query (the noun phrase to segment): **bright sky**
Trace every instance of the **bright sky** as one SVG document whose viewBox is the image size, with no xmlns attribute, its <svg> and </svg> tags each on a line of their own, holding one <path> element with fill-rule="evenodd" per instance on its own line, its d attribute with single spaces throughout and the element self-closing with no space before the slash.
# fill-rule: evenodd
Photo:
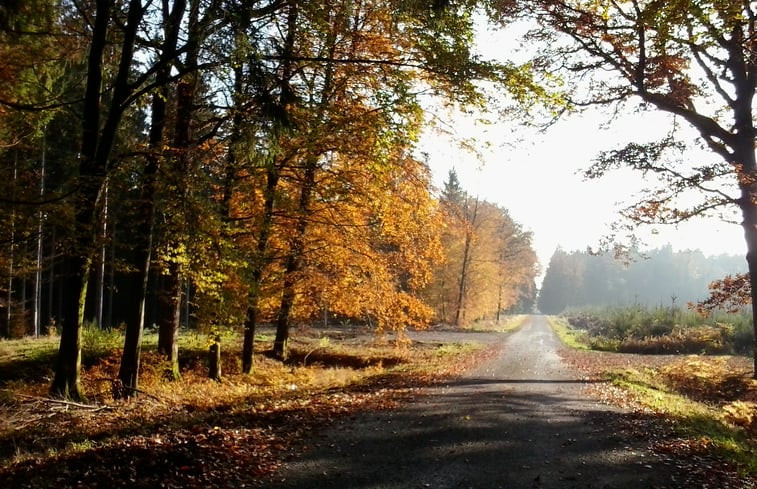
<svg viewBox="0 0 757 489">
<path fill-rule="evenodd" d="M 635 121 L 628 121 L 616 129 L 600 130 L 601 120 L 587 117 L 575 117 L 562 121 L 543 134 L 534 135 L 520 142 L 514 140 L 519 129 L 505 123 L 484 127 L 467 127 L 464 133 L 492 143 L 491 150 L 484 151 L 483 162 L 444 136 L 427 134 L 422 145 L 429 158 L 435 185 L 441 189 L 450 169 L 454 167 L 463 187 L 471 194 L 498 204 L 508 209 L 512 217 L 526 229 L 534 232 L 534 247 L 544 268 L 558 245 L 567 250 L 584 250 L 588 246 L 597 247 L 601 238 L 609 233 L 609 225 L 618 219 L 618 212 L 624 202 L 629 204 L 645 183 L 629 171 L 612 173 L 598 180 L 584 180 L 580 173 L 600 151 L 617 147 L 622 139 L 635 134 L 643 142 L 645 133 L 664 126 L 664 120 L 656 128 L 648 113 Z M 677 227 L 667 226 L 657 227 L 657 235 L 649 228 L 639 229 L 638 235 L 653 247 L 670 243 L 674 249 L 700 249 L 706 254 L 728 253 L 740 255 L 746 253 L 743 235 L 739 226 L 718 221 L 700 219 Z M 466 127 L 458 118 L 457 129 Z"/>
<path fill-rule="evenodd" d="M 627 114 L 605 129 L 600 128 L 609 118 L 601 113 L 572 116 L 557 123 L 544 133 L 529 132 L 515 121 L 501 121 L 493 125 L 477 125 L 472 117 L 452 115 L 446 122 L 458 138 L 475 138 L 483 145 L 490 144 L 479 159 L 453 142 L 452 138 L 429 133 L 422 139 L 421 150 L 428 154 L 435 185 L 441 188 L 451 168 L 455 168 L 462 185 L 469 193 L 505 207 L 516 221 L 534 234 L 534 246 L 544 271 L 557 245 L 568 251 L 596 247 L 602 237 L 609 233 L 609 225 L 619 217 L 618 210 L 643 188 L 644 184 L 640 177 L 628 171 L 613 173 L 597 180 L 585 181 L 580 174 L 601 151 L 617 148 L 631 141 L 643 142 L 657 140 L 670 129 L 670 120 L 660 112 Z M 713 219 L 698 219 L 676 227 L 668 226 L 658 227 L 653 235 L 650 228 L 639 229 L 637 235 L 651 246 L 656 247 L 670 243 L 675 250 L 700 249 L 706 254 L 745 254 L 744 238 L 740 226 Z M 479 36 L 482 56 L 495 59 L 498 52 L 517 56 L 521 28 L 511 34 L 482 30 Z"/>
</svg>

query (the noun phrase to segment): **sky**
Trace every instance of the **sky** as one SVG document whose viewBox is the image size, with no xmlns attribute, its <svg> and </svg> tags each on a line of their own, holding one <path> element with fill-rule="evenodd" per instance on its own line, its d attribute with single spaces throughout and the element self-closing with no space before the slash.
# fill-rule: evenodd
<svg viewBox="0 0 757 489">
<path fill-rule="evenodd" d="M 648 113 L 641 118 L 638 114 L 610 129 L 599 129 L 603 121 L 599 116 L 571 117 L 560 122 L 543 134 L 518 135 L 520 128 L 506 121 L 493 126 L 477 127 L 459 115 L 455 125 L 459 132 L 491 144 L 491 148 L 482 150 L 481 159 L 461 148 L 451 138 L 427 132 L 420 147 L 427 153 L 435 186 L 441 190 L 450 170 L 454 168 L 463 187 L 472 195 L 500 205 L 508 210 L 514 220 L 533 233 L 533 246 L 544 269 L 558 245 L 567 251 L 597 248 L 601 239 L 609 233 L 611 223 L 618 220 L 623 203 L 630 203 L 646 183 L 629 170 L 611 174 L 595 180 L 585 180 L 581 173 L 600 151 L 618 147 L 631 133 L 642 141 L 649 132 L 664 130 L 665 122 L 662 118 L 656 122 Z M 675 250 L 698 249 L 709 255 L 725 253 L 741 255 L 745 253 L 743 234 L 739 226 L 714 219 L 698 219 L 677 227 L 667 226 L 647 227 L 638 229 L 636 234 L 652 248 L 670 243 Z"/>
<path fill-rule="evenodd" d="M 629 112 L 607 126 L 608 115 L 597 110 L 564 118 L 542 133 L 526 127 L 514 120 L 500 120 L 488 125 L 476 124 L 476 117 L 437 109 L 437 116 L 441 118 L 447 134 L 431 131 L 424 133 L 419 149 L 426 154 L 435 186 L 440 189 L 453 167 L 462 185 L 470 194 L 500 205 L 507 209 L 514 220 L 533 233 L 533 245 L 544 272 L 557 246 L 568 251 L 597 247 L 601 239 L 609 233 L 611 223 L 618 220 L 623 203 L 629 204 L 646 183 L 629 169 L 594 180 L 585 180 L 581 173 L 601 151 L 622 147 L 628 141 L 655 141 L 670 130 L 670 117 L 658 112 Z M 676 227 L 664 226 L 639 228 L 636 234 L 652 248 L 670 244 L 676 250 L 698 249 L 709 255 L 726 254 L 745 255 L 745 246 L 742 229 L 736 224 L 724 223 L 716 219 L 696 219 Z M 478 37 L 479 51 L 485 58 L 496 58 L 499 52 L 522 60 L 529 54 L 517 45 L 524 26 L 517 26 L 510 32 L 494 31 L 481 27 Z M 478 140 L 480 157 L 458 146 L 455 140 L 469 138 Z"/>
</svg>

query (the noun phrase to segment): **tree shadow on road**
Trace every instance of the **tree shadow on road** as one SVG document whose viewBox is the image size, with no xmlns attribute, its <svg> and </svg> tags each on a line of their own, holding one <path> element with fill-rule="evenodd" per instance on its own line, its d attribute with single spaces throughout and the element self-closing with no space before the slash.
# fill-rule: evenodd
<svg viewBox="0 0 757 489">
<path fill-rule="evenodd" d="M 428 397 L 398 411 L 362 415 L 317 439 L 307 440 L 304 454 L 266 484 L 273 488 L 330 488 L 334 489 L 407 488 L 649 488 L 712 487 L 712 480 L 704 482 L 672 460 L 664 460 L 647 449 L 649 432 L 636 432 L 633 427 L 654 426 L 659 421 L 650 416 L 635 416 L 588 402 L 575 395 L 575 390 L 554 394 L 535 392 L 508 392 L 507 384 L 546 384 L 554 381 L 517 379 L 511 380 L 465 379 L 454 383 L 464 387 Z M 582 380 L 559 380 L 557 384 L 584 384 Z"/>
</svg>

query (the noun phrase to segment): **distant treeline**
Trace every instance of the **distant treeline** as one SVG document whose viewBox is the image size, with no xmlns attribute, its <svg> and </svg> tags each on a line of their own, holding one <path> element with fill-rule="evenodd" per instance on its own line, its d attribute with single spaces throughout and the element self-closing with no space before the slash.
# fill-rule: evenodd
<svg viewBox="0 0 757 489">
<path fill-rule="evenodd" d="M 674 303 L 680 305 L 701 300 L 708 296 L 708 284 L 727 275 L 746 271 L 746 262 L 743 256 L 728 255 L 706 256 L 699 250 L 675 251 L 669 246 L 647 251 L 640 255 L 631 256 L 629 260 L 618 260 L 611 254 L 594 254 L 584 251 L 567 252 L 558 248 L 552 256 L 543 281 L 538 300 L 538 309 L 545 314 L 560 314 L 566 307 L 587 306 L 621 305 L 635 303 L 651 305 L 670 304 Z"/>
</svg>

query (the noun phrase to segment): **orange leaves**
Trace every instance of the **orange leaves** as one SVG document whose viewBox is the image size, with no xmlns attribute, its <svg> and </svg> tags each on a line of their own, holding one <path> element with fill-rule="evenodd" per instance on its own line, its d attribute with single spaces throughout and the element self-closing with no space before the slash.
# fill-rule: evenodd
<svg viewBox="0 0 757 489">
<path fill-rule="evenodd" d="M 709 285 L 710 293 L 710 297 L 695 304 L 689 304 L 689 307 L 694 309 L 703 316 L 707 316 L 717 309 L 724 309 L 730 312 L 737 312 L 751 303 L 751 294 L 750 275 L 746 273 L 729 275 L 722 279 L 714 281 Z"/>
</svg>

